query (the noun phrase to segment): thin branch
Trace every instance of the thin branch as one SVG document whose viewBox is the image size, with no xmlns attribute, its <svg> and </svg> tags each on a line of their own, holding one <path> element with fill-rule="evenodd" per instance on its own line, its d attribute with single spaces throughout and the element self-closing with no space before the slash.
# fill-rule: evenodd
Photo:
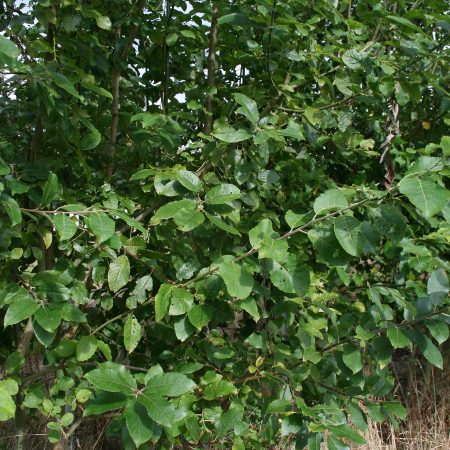
<svg viewBox="0 0 450 450">
<path fill-rule="evenodd" d="M 217 45 L 217 31 L 218 9 L 217 4 L 214 0 L 212 3 L 211 16 L 211 21 L 209 37 L 209 43 L 207 63 L 207 92 L 206 107 L 204 127 L 203 131 L 205 135 L 210 135 L 212 131 L 213 119 L 213 94 L 212 92 L 215 86 L 216 57 Z"/>
<path fill-rule="evenodd" d="M 267 50 L 266 67 L 267 74 L 271 83 L 275 88 L 278 92 L 278 90 L 273 80 L 270 68 L 271 51 L 272 39 L 273 29 L 275 21 L 276 8 L 277 4 L 277 0 L 273 0 L 272 6 L 271 17 L 268 40 Z"/>
</svg>

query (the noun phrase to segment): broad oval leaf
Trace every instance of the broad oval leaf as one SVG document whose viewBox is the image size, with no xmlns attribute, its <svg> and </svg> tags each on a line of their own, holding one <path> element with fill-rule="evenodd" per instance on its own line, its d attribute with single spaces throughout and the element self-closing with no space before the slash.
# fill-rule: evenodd
<svg viewBox="0 0 450 450">
<path fill-rule="evenodd" d="M 130 314 L 127 319 L 124 328 L 124 345 L 128 352 L 128 353 L 132 353 L 137 346 L 141 338 L 141 326 L 138 321 L 133 314 Z"/>
<path fill-rule="evenodd" d="M 359 372 L 363 367 L 362 359 L 360 349 L 356 345 L 351 343 L 346 343 L 343 348 L 343 354 L 342 356 L 344 364 L 355 374 Z"/>
<path fill-rule="evenodd" d="M 111 362 L 106 362 L 99 365 L 99 368 L 91 371 L 83 376 L 97 389 L 109 392 L 119 392 L 128 395 L 133 394 L 137 387 L 136 380 L 129 371 L 122 365 Z"/>
<path fill-rule="evenodd" d="M 248 297 L 252 290 L 254 282 L 252 275 L 248 272 L 238 263 L 228 262 L 224 262 L 219 267 L 219 274 L 224 281 L 230 296 L 240 299 L 244 299 Z"/>
<path fill-rule="evenodd" d="M 116 292 L 128 283 L 130 276 L 130 265 L 128 257 L 126 255 L 122 255 L 110 263 L 108 274 L 108 284 L 111 291 Z"/>
<path fill-rule="evenodd" d="M 256 126 L 259 120 L 259 115 L 257 106 L 256 102 L 245 95 L 240 93 L 236 93 L 233 95 L 237 103 L 241 105 L 236 111 L 238 113 L 243 115 L 251 122 L 253 126 Z"/>
<path fill-rule="evenodd" d="M 154 393 L 165 396 L 180 396 L 188 392 L 190 392 L 197 386 L 194 382 L 184 374 L 173 372 L 169 373 L 164 373 L 151 377 L 147 383 L 147 387 L 146 392 Z"/>
<path fill-rule="evenodd" d="M 9 39 L 2 35 L 0 35 L 0 52 L 10 58 L 15 59 L 20 55 L 20 52 L 16 44 Z"/>
<path fill-rule="evenodd" d="M 107 240 L 112 237 L 115 231 L 115 222 L 104 213 L 98 212 L 94 212 L 89 214 L 88 225 L 97 238 L 99 243 L 101 243 Z"/>
<path fill-rule="evenodd" d="M 273 261 L 271 265 L 270 276 L 271 281 L 277 288 L 283 292 L 291 294 L 303 295 L 308 290 L 310 283 L 310 276 L 307 268 L 294 262 L 292 262 L 283 265 L 277 262 Z"/>
<path fill-rule="evenodd" d="M 411 203 L 424 213 L 425 217 L 431 217 L 442 210 L 446 206 L 449 199 L 449 191 L 436 183 L 430 178 L 407 177 L 402 179 L 399 185 L 400 192 L 405 195 Z"/>
<path fill-rule="evenodd" d="M 149 416 L 146 408 L 135 400 L 130 400 L 125 409 L 124 414 L 128 431 L 136 446 L 138 448 L 143 444 L 149 441 L 156 442 L 159 438 L 161 434 L 161 427 L 153 420 Z"/>
<path fill-rule="evenodd" d="M 207 192 L 205 198 L 206 203 L 214 205 L 217 204 L 222 204 L 227 203 L 233 200 L 239 199 L 241 195 L 241 191 L 235 186 L 231 184 L 225 184 L 227 183 L 216 186 Z"/>
<path fill-rule="evenodd" d="M 168 311 L 169 309 L 172 292 L 173 286 L 168 284 L 162 284 L 160 287 L 158 292 L 155 297 L 155 320 L 158 321 L 162 320 L 162 319 Z"/>
<path fill-rule="evenodd" d="M 231 127 L 224 127 L 215 131 L 213 134 L 216 138 L 224 142 L 229 143 L 235 143 L 239 142 L 244 141 L 252 137 L 252 134 L 246 130 L 241 128 L 239 129 L 235 129 Z"/>
<path fill-rule="evenodd" d="M 175 421 L 177 414 L 175 407 L 167 400 L 163 397 L 158 394 L 154 394 L 146 389 L 142 394 L 138 396 L 138 402 L 142 404 L 146 408 L 147 412 L 151 419 L 160 424 L 167 427 L 171 428 Z"/>
<path fill-rule="evenodd" d="M 361 223 L 355 218 L 350 216 L 341 216 L 336 218 L 334 228 L 335 235 L 340 244 L 344 250 L 348 253 L 353 256 L 360 256 L 362 249 L 362 242 L 360 234 L 361 227 Z"/>
<path fill-rule="evenodd" d="M 197 175 L 192 172 L 185 170 L 180 170 L 177 174 L 177 180 L 187 189 L 193 192 L 199 192 L 202 188 L 202 182 Z"/>
<path fill-rule="evenodd" d="M 128 397 L 122 393 L 118 392 L 100 392 L 95 398 L 88 403 L 84 411 L 84 416 L 86 416 L 98 414 L 102 414 L 106 412 L 115 410 L 124 407 L 128 400 Z"/>
<path fill-rule="evenodd" d="M 74 218 L 70 218 L 67 214 L 57 214 L 52 217 L 52 222 L 55 227 L 61 241 L 67 240 L 72 238 L 75 234 L 78 228 L 76 222 Z"/>
<path fill-rule="evenodd" d="M 9 306 L 6 312 L 4 319 L 4 327 L 15 324 L 27 319 L 35 313 L 39 308 L 39 304 L 32 299 L 30 295 L 26 294 L 21 295 L 17 295 Z"/>
<path fill-rule="evenodd" d="M 41 206 L 45 206 L 49 204 L 55 197 L 58 191 L 59 186 L 58 185 L 58 179 L 56 175 L 57 174 L 51 173 L 50 174 L 44 186 L 43 191 L 42 197 L 40 203 Z"/>
<path fill-rule="evenodd" d="M 85 361 L 92 357 L 97 349 L 97 340 L 95 336 L 89 335 L 91 336 L 82 336 L 80 340 L 78 341 L 76 349 L 76 356 L 78 361 Z"/>
<path fill-rule="evenodd" d="M 314 202 L 314 210 L 316 214 L 320 214 L 325 212 L 344 209 L 349 206 L 346 198 L 342 191 L 338 189 L 330 189 L 321 194 Z"/>
<path fill-rule="evenodd" d="M 212 309 L 207 305 L 194 305 L 188 313 L 189 322 L 196 328 L 200 330 L 210 322 L 213 316 Z"/>
</svg>

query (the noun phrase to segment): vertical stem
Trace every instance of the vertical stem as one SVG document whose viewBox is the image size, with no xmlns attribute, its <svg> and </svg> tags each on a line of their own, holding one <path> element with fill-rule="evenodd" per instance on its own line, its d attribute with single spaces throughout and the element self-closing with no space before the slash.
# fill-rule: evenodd
<svg viewBox="0 0 450 450">
<path fill-rule="evenodd" d="M 120 85 L 121 71 L 120 61 L 115 61 L 112 73 L 112 96 L 113 96 L 111 108 L 111 124 L 109 141 L 106 151 L 107 162 L 106 171 L 106 175 L 108 179 L 111 179 L 114 168 L 114 163 L 117 138 L 119 113 L 120 95 Z M 136 37 L 139 25 L 135 24 L 130 32 L 128 41 L 122 53 L 115 56 L 120 60 L 126 60 L 130 50 Z M 138 15 L 143 12 L 145 1 L 141 0 L 138 5 Z M 121 31 L 120 25 L 117 29 L 117 41 L 120 39 Z"/>
<path fill-rule="evenodd" d="M 208 88 L 206 104 L 206 115 L 204 125 L 204 132 L 207 136 L 211 134 L 213 122 L 213 94 L 211 92 L 215 85 L 216 56 L 217 44 L 217 29 L 218 9 L 217 4 L 214 0 L 212 3 L 210 32 L 209 37 L 209 44 L 207 64 L 207 88 Z"/>
<path fill-rule="evenodd" d="M 163 63 L 164 79 L 162 97 L 162 109 L 165 114 L 167 110 L 168 98 L 168 87 L 170 80 L 170 75 L 169 52 L 169 48 L 166 41 L 164 42 L 163 53 Z M 170 0 L 165 0 L 165 15 L 166 23 L 165 25 L 167 30 L 169 24 L 171 15 Z"/>
<path fill-rule="evenodd" d="M 107 164 L 106 176 L 110 179 L 112 176 L 114 164 L 115 152 L 117 138 L 117 134 L 119 114 L 120 84 L 121 71 L 120 67 L 116 65 L 113 70 L 112 77 L 112 95 L 113 97 L 111 111 L 111 122 L 110 135 L 106 155 L 108 159 Z"/>
<path fill-rule="evenodd" d="M 267 74 L 271 83 L 275 88 L 278 92 L 278 90 L 273 80 L 272 75 L 270 68 L 271 51 L 272 41 L 272 37 L 273 29 L 275 21 L 276 8 L 277 4 L 277 0 L 273 0 L 271 16 L 271 20 L 270 24 L 268 40 L 267 49 L 267 53 L 266 66 Z"/>
</svg>

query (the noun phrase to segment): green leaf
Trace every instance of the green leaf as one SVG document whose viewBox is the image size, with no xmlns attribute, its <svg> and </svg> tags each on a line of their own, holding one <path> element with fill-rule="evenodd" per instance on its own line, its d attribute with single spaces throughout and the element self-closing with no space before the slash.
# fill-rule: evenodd
<svg viewBox="0 0 450 450">
<path fill-rule="evenodd" d="M 362 359 L 361 354 L 359 347 L 351 343 L 346 343 L 343 348 L 343 354 L 342 356 L 344 364 L 351 369 L 354 374 L 360 372 L 363 367 Z"/>
<path fill-rule="evenodd" d="M 222 204 L 227 203 L 233 200 L 239 199 L 241 195 L 240 189 L 231 184 L 221 184 L 216 186 L 207 192 L 205 198 L 206 203 L 213 205 Z"/>
<path fill-rule="evenodd" d="M 164 426 L 171 428 L 176 420 L 177 411 L 171 403 L 161 396 L 157 394 L 152 393 L 146 388 L 138 397 L 138 402 L 142 404 L 147 410 L 148 415 L 156 422 Z"/>
<path fill-rule="evenodd" d="M 362 69 L 364 66 L 365 61 L 366 57 L 366 54 L 359 51 L 355 49 L 350 49 L 345 52 L 342 58 L 343 61 L 345 65 L 351 69 L 356 70 Z"/>
<path fill-rule="evenodd" d="M 187 208 L 183 208 L 175 215 L 174 220 L 180 230 L 184 232 L 188 232 L 197 227 L 203 223 L 205 218 L 203 214 L 198 210 L 192 210 Z"/>
<path fill-rule="evenodd" d="M 212 223 L 219 228 L 231 234 L 235 235 L 240 236 L 240 234 L 238 230 L 232 226 L 226 223 L 218 217 L 208 213 L 209 212 L 203 211 L 206 216 L 210 221 Z"/>
<path fill-rule="evenodd" d="M 410 339 L 406 332 L 399 327 L 395 326 L 394 326 L 387 329 L 387 334 L 390 341 L 394 349 L 406 347 L 410 345 Z"/>
<path fill-rule="evenodd" d="M 99 351 L 103 354 L 107 361 L 112 361 L 112 354 L 109 345 L 104 342 L 100 340 L 98 340 L 97 343 L 97 347 Z"/>
<path fill-rule="evenodd" d="M 147 382 L 145 392 L 167 396 L 175 397 L 180 396 L 188 392 L 192 392 L 197 385 L 189 378 L 184 374 L 173 372 L 156 375 Z"/>
<path fill-rule="evenodd" d="M 224 281 L 230 296 L 240 299 L 244 299 L 248 297 L 252 290 L 254 282 L 252 275 L 243 268 L 240 264 L 231 262 L 224 262 L 219 267 L 219 274 Z"/>
<path fill-rule="evenodd" d="M 41 206 L 47 206 L 55 197 L 58 192 L 58 178 L 54 173 L 50 173 L 46 182 L 42 193 L 42 197 L 40 203 Z"/>
<path fill-rule="evenodd" d="M 414 336 L 416 342 L 424 357 L 432 364 L 441 369 L 443 369 L 443 359 L 441 354 L 439 350 L 428 337 L 421 334 L 418 331 Z"/>
<path fill-rule="evenodd" d="M 82 101 L 84 101 L 84 99 L 78 92 L 75 88 L 72 82 L 64 75 L 60 73 L 50 71 L 48 72 L 51 77 L 56 85 L 61 88 L 74 97 Z"/>
<path fill-rule="evenodd" d="M 444 136 L 441 138 L 440 145 L 445 156 L 450 156 L 450 136 Z"/>
<path fill-rule="evenodd" d="M 99 131 L 97 130 L 91 130 L 91 132 L 83 136 L 80 143 L 80 150 L 85 151 L 91 150 L 95 148 L 100 144 L 101 140 L 101 135 Z"/>
<path fill-rule="evenodd" d="M 101 243 L 107 240 L 114 235 L 115 229 L 115 224 L 113 220 L 109 218 L 106 214 L 94 212 L 89 214 L 88 225 L 97 238 L 99 243 Z"/>
<path fill-rule="evenodd" d="M 406 18 L 400 16 L 388 15 L 387 18 L 392 22 L 403 26 L 415 32 L 422 33 L 423 33 L 423 31 L 420 27 L 416 25 Z"/>
<path fill-rule="evenodd" d="M 107 362 L 100 364 L 99 368 L 91 371 L 84 375 L 87 380 L 96 388 L 108 392 L 120 392 L 129 395 L 133 394 L 137 387 L 136 381 L 129 371 L 122 365 L 110 362 Z"/>
<path fill-rule="evenodd" d="M 405 176 L 409 176 L 429 173 L 432 172 L 440 172 L 443 168 L 443 162 L 442 158 L 425 156 L 422 156 L 416 160 L 408 169 Z"/>
<path fill-rule="evenodd" d="M 113 97 L 111 93 L 105 89 L 101 87 L 82 80 L 81 82 L 81 86 L 86 89 L 96 93 L 107 98 L 112 99 Z"/>
<path fill-rule="evenodd" d="M 252 248 L 259 249 L 263 243 L 264 239 L 269 238 L 275 239 L 280 236 L 278 233 L 274 232 L 272 222 L 268 219 L 264 219 L 259 222 L 256 226 L 249 231 L 249 238 Z"/>
<path fill-rule="evenodd" d="M 182 315 L 188 313 L 191 309 L 194 302 L 194 298 L 192 294 L 184 288 L 173 287 L 171 297 L 171 302 L 169 310 L 169 315 L 173 316 Z"/>
<path fill-rule="evenodd" d="M 335 436 L 339 438 L 344 438 L 349 440 L 357 444 L 363 445 L 367 443 L 365 439 L 359 434 L 349 426 L 345 424 L 339 425 L 331 425 L 327 424 L 327 430 Z"/>
<path fill-rule="evenodd" d="M 162 319 L 168 311 L 169 309 L 173 286 L 166 284 L 162 284 L 159 289 L 158 293 L 155 297 L 155 320 L 158 321 L 162 320 Z"/>
<path fill-rule="evenodd" d="M 9 393 L 4 390 L 0 389 L 0 422 L 9 420 L 15 417 L 16 408 L 16 404 Z"/>
<path fill-rule="evenodd" d="M 178 340 L 182 342 L 186 341 L 190 336 L 194 333 L 195 329 L 192 325 L 188 319 L 187 315 L 186 317 L 181 317 L 175 320 L 174 323 L 174 328 L 175 334 Z"/>
<path fill-rule="evenodd" d="M 51 333 L 42 328 L 36 320 L 33 320 L 32 323 L 33 331 L 36 338 L 38 342 L 40 342 L 45 348 L 49 347 L 52 343 L 56 335 L 56 332 Z"/>
<path fill-rule="evenodd" d="M 360 407 L 355 403 L 349 403 L 347 406 L 350 416 L 352 423 L 360 430 L 364 432 L 366 432 L 368 428 L 367 421 L 365 416 Z"/>
<path fill-rule="evenodd" d="M 245 95 L 240 93 L 234 93 L 233 96 L 236 102 L 242 105 L 235 111 L 239 114 L 241 114 L 247 118 L 251 122 L 253 126 L 256 126 L 259 120 L 259 115 L 257 106 L 256 102 L 251 99 Z"/>
<path fill-rule="evenodd" d="M 444 342 L 449 338 L 449 328 L 447 323 L 439 321 L 440 320 L 430 320 L 426 322 L 426 325 L 429 330 L 431 334 L 438 343 L 440 345 Z"/>
<path fill-rule="evenodd" d="M 276 399 L 272 401 L 271 401 L 267 408 L 266 413 L 280 413 L 285 412 L 291 409 L 292 409 L 292 402 L 288 400 L 284 399 Z"/>
<path fill-rule="evenodd" d="M 263 241 L 258 253 L 258 258 L 265 258 L 272 259 L 279 262 L 286 262 L 288 258 L 288 243 L 284 240 L 275 240 L 267 236 Z"/>
<path fill-rule="evenodd" d="M 137 448 L 150 440 L 155 443 L 158 440 L 161 434 L 161 429 L 148 415 L 147 411 L 144 406 L 143 406 L 135 400 L 130 400 L 125 409 L 124 414 L 128 430 Z"/>
<path fill-rule="evenodd" d="M 252 137 L 252 134 L 246 130 L 241 128 L 239 129 L 235 129 L 231 127 L 222 127 L 213 133 L 214 137 L 224 142 L 229 143 L 235 143 L 244 141 Z"/>
<path fill-rule="evenodd" d="M 85 361 L 91 358 L 94 354 L 97 349 L 97 340 L 95 336 L 82 336 L 77 343 L 76 352 L 76 356 L 78 361 Z"/>
<path fill-rule="evenodd" d="M 25 363 L 25 359 L 23 355 L 20 351 L 15 351 L 11 353 L 10 353 L 7 358 L 4 364 L 4 368 L 5 368 L 8 374 L 14 373 L 21 369 Z"/>
<path fill-rule="evenodd" d="M 185 170 L 180 170 L 177 174 L 177 180 L 187 189 L 193 192 L 199 192 L 202 188 L 202 182 L 197 175 L 196 175 L 192 172 Z"/>
<path fill-rule="evenodd" d="M 260 315 L 259 313 L 257 304 L 255 299 L 250 297 L 245 299 L 236 301 L 236 304 L 252 316 L 253 320 L 256 322 L 260 319 Z"/>
<path fill-rule="evenodd" d="M 5 210 L 8 215 L 11 222 L 11 225 L 14 226 L 21 223 L 22 221 L 22 216 L 18 203 L 12 198 L 8 196 L 3 196 L 2 200 Z"/>
<path fill-rule="evenodd" d="M 444 299 L 448 296 L 449 290 L 449 282 L 447 274 L 444 270 L 440 269 L 436 269 L 430 276 L 427 283 L 427 292 L 431 301 L 435 305 L 440 305 Z"/>
<path fill-rule="evenodd" d="M 111 291 L 116 292 L 128 283 L 130 276 L 130 265 L 128 257 L 126 255 L 122 255 L 117 258 L 111 262 L 108 272 L 108 284 Z"/>
<path fill-rule="evenodd" d="M 47 425 L 48 432 L 47 433 L 47 437 L 50 443 L 55 444 L 53 443 L 57 443 L 61 440 L 63 431 L 61 424 L 56 422 L 48 422 Z"/>
<path fill-rule="evenodd" d="M 273 261 L 271 267 L 269 274 L 272 282 L 278 289 L 285 293 L 303 295 L 308 290 L 310 283 L 310 277 L 308 269 L 297 263 L 294 259 L 283 265 Z"/>
<path fill-rule="evenodd" d="M 4 319 L 4 327 L 15 324 L 27 319 L 35 313 L 39 308 L 39 304 L 33 300 L 29 294 L 23 294 L 15 296 L 12 302 L 9 306 L 6 312 Z"/>
<path fill-rule="evenodd" d="M 442 210 L 446 206 L 449 199 L 449 192 L 443 187 L 439 185 L 429 178 L 407 177 L 402 179 L 399 185 L 399 189 L 402 194 L 406 195 L 409 201 L 424 213 L 425 217 L 431 217 Z"/>
<path fill-rule="evenodd" d="M 353 256 L 360 256 L 362 249 L 362 244 L 360 236 L 360 230 L 361 224 L 356 218 L 349 216 L 341 216 L 336 218 L 334 226 L 335 235 L 338 241 L 344 250 L 348 253 Z"/>
<path fill-rule="evenodd" d="M 52 222 L 55 227 L 61 241 L 68 240 L 72 238 L 75 234 L 78 228 L 75 219 L 71 218 L 65 214 L 57 214 L 52 217 Z"/>
<path fill-rule="evenodd" d="M 242 405 L 233 402 L 228 410 L 224 414 L 223 412 L 216 422 L 215 426 L 217 430 L 217 435 L 219 439 L 225 436 L 227 432 L 233 429 L 240 424 L 242 420 L 244 409 Z"/>
<path fill-rule="evenodd" d="M 124 345 L 128 353 L 132 353 L 137 346 L 141 338 L 141 326 L 138 321 L 133 314 L 129 314 L 124 327 Z"/>
<path fill-rule="evenodd" d="M 191 324 L 199 330 L 208 324 L 211 320 L 213 316 L 212 309 L 207 305 L 194 305 L 187 315 Z"/>
<path fill-rule="evenodd" d="M 206 400 L 211 400 L 233 394 L 237 394 L 237 389 L 233 384 L 228 381 L 224 380 L 220 380 L 209 384 L 205 387 L 203 394 L 203 398 Z"/>
<path fill-rule="evenodd" d="M 67 427 L 71 425 L 72 424 L 74 420 L 74 416 L 73 413 L 66 413 L 61 417 L 60 422 L 63 427 Z"/>
<path fill-rule="evenodd" d="M 51 333 L 55 331 L 58 327 L 62 319 L 62 308 L 51 305 L 43 305 L 35 312 L 34 317 L 35 319 L 43 329 Z"/>
<path fill-rule="evenodd" d="M 98 414 L 102 414 L 106 412 L 115 410 L 121 408 L 126 404 L 128 400 L 127 396 L 119 392 L 101 392 L 92 400 L 90 400 L 86 407 L 84 412 L 84 416 L 86 416 Z"/>
<path fill-rule="evenodd" d="M 407 415 L 407 410 L 401 403 L 397 402 L 384 402 L 382 405 L 382 409 L 389 413 L 390 414 L 403 420 L 406 419 Z"/>
<path fill-rule="evenodd" d="M 20 55 L 20 52 L 18 48 L 15 43 L 14 43 L 9 39 L 2 35 L 0 35 L 0 52 L 10 58 L 15 59 Z"/>
<path fill-rule="evenodd" d="M 96 15 L 95 19 L 98 27 L 105 30 L 111 30 L 112 24 L 110 19 L 108 18 L 110 17 L 100 15 Z"/>
<path fill-rule="evenodd" d="M 176 33 L 170 33 L 166 36 L 165 41 L 168 47 L 174 46 L 177 41 L 178 39 L 178 34 Z"/>
<path fill-rule="evenodd" d="M 346 198 L 342 191 L 338 189 L 330 189 L 321 194 L 314 202 L 314 210 L 316 214 L 320 214 L 331 211 L 338 210 L 348 207 L 348 203 Z"/>
<path fill-rule="evenodd" d="M 160 224 L 161 220 L 173 218 L 179 213 L 181 209 L 190 209 L 195 210 L 196 204 L 194 200 L 185 199 L 181 200 L 170 202 L 166 204 L 157 210 L 151 219 L 151 224 L 155 225 Z"/>
</svg>

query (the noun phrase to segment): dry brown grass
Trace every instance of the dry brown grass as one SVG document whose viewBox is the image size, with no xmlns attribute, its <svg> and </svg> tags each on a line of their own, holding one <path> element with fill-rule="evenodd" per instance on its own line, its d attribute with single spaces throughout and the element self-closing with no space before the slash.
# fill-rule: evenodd
<svg viewBox="0 0 450 450">
<path fill-rule="evenodd" d="M 353 448 L 360 450 L 450 450 L 450 347 L 448 343 L 442 350 L 444 356 L 444 370 L 440 370 L 434 367 L 417 355 L 408 355 L 406 359 L 401 357 L 393 362 L 393 371 L 397 379 L 396 395 L 408 409 L 408 417 L 400 423 L 399 429 L 395 430 L 392 425 L 376 423 L 370 420 L 368 424 L 368 429 L 364 436 L 367 441 L 367 445 Z"/>
</svg>

